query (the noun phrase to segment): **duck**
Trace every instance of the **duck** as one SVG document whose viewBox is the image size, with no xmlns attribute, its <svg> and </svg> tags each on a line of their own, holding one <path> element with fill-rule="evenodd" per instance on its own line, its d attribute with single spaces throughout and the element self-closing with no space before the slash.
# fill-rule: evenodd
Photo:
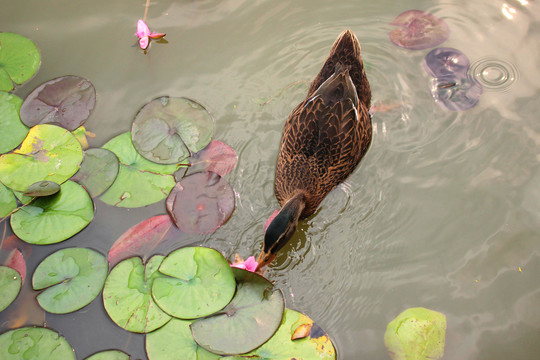
<svg viewBox="0 0 540 360">
<path fill-rule="evenodd" d="M 372 124 L 369 110 L 371 105 L 371 88 L 366 75 L 359 41 L 353 31 L 345 30 L 336 39 L 320 71 L 310 85 L 306 98 L 297 105 L 287 119 L 284 125 L 275 173 L 274 191 L 281 208 L 269 224 L 265 232 L 262 250 L 257 259 L 258 264 L 257 271 L 261 271 L 274 260 L 278 253 L 293 236 L 300 220 L 312 216 L 328 193 L 347 178 L 355 169 L 369 149 L 372 139 Z"/>
</svg>

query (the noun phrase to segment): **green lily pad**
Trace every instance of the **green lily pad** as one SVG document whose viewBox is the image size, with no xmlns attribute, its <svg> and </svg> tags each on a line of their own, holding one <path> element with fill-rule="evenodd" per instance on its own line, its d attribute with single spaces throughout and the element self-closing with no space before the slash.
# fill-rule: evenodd
<svg viewBox="0 0 540 360">
<path fill-rule="evenodd" d="M 86 358 L 85 360 L 129 360 L 131 357 L 127 354 L 119 350 L 105 350 L 107 351 L 102 351 L 94 354 Z"/>
<path fill-rule="evenodd" d="M 14 194 L 11 190 L 7 188 L 0 182 L 0 218 L 4 217 L 10 214 L 17 206 L 16 198 Z"/>
<path fill-rule="evenodd" d="M 173 174 L 176 170 L 176 165 L 163 165 L 154 163 L 146 159 L 139 155 L 133 146 L 130 133 L 124 133 L 112 139 L 102 147 L 113 152 L 118 157 L 120 164 L 119 172 L 117 177 L 112 186 L 100 197 L 102 201 L 108 204 L 120 207 L 136 208 L 148 205 L 164 199 L 175 184 Z"/>
<path fill-rule="evenodd" d="M 79 310 L 95 299 L 103 287 L 108 271 L 108 263 L 105 257 L 96 251 L 85 248 L 66 248 L 51 254 L 38 265 L 33 275 L 32 282 L 34 290 L 44 290 L 36 298 L 43 309 L 51 313 L 63 314 Z"/>
<path fill-rule="evenodd" d="M 174 164 L 183 161 L 193 153 L 203 149 L 210 141 L 213 135 L 214 127 L 213 119 L 203 106 L 192 100 L 185 98 L 173 98 L 164 96 L 153 100 L 142 107 L 137 114 L 132 124 L 132 135 L 133 145 L 142 156 L 151 161 L 162 164 Z"/>
<path fill-rule="evenodd" d="M 118 159 L 114 153 L 108 150 L 100 148 L 94 148 L 86 150 L 79 170 L 71 179 L 84 186 L 93 198 L 98 196 L 105 192 L 114 182 L 118 175 L 119 169 L 119 163 Z"/>
<path fill-rule="evenodd" d="M 5 153 L 19 146 L 27 134 L 29 130 L 21 121 L 19 114 L 22 102 L 22 99 L 12 94 L 0 91 L 0 154 Z M 1 65 L 0 67 L 0 73 L 1 71 Z"/>
<path fill-rule="evenodd" d="M 63 241 L 76 234 L 88 225 L 93 218 L 94 214 L 94 210 L 93 203 L 88 193 L 79 185 L 71 181 L 68 181 L 61 185 L 61 190 L 56 194 L 46 197 L 37 198 L 29 205 L 22 207 L 11 216 L 11 224 L 13 231 L 20 239 L 30 243 L 40 245 L 51 244 Z"/>
<path fill-rule="evenodd" d="M 136 257 L 130 258 L 121 262 L 113 268 L 106 281 L 103 293 L 103 300 L 106 311 L 114 322 L 119 326 L 131 332 L 142 333 L 150 332 L 161 327 L 170 320 L 170 316 L 161 310 L 154 302 L 151 295 L 151 288 L 154 281 L 160 278 L 158 268 L 164 257 L 162 256 L 153 256 L 145 266 L 140 258 Z"/>
<path fill-rule="evenodd" d="M 245 270 L 234 268 L 237 285 L 237 291 L 231 302 L 221 311 L 211 316 L 195 321 L 191 326 L 192 333 L 195 340 L 200 346 L 214 353 L 226 355 L 242 354 L 253 350 L 260 346 L 273 336 L 281 323 L 284 311 L 284 298 L 280 289 L 274 289 L 272 283 L 260 275 Z"/>
<path fill-rule="evenodd" d="M 220 356 L 209 352 L 196 344 L 191 334 L 190 325 L 192 321 L 173 318 L 171 321 L 161 328 L 153 332 L 146 335 L 146 351 L 149 360 L 173 360 L 178 359 L 180 353 L 183 360 L 213 360 L 220 359 Z"/>
<path fill-rule="evenodd" d="M 75 355 L 73 350 L 65 338 L 61 336 L 56 332 L 47 328 L 35 327 L 25 327 L 8 331 L 0 335 L 0 359 L 5 360 L 38 359 L 51 359 L 76 360 Z"/>
<path fill-rule="evenodd" d="M 40 124 L 44 124 L 48 123 L 60 126 L 70 131 L 74 131 L 88 119 L 94 109 L 96 96 L 95 89 L 91 82 L 86 79 L 76 76 L 69 76 L 60 77 L 46 82 L 35 89 L 27 96 L 22 105 L 20 112 L 21 119 L 24 124 L 30 127 Z"/>
<path fill-rule="evenodd" d="M 34 43 L 29 39 L 21 35 L 7 32 L 4 32 L 0 34 L 0 90 L 9 91 L 13 89 L 13 82 L 20 84 L 30 79 L 36 72 L 40 64 L 40 54 L 38 49 Z"/>
<path fill-rule="evenodd" d="M 235 282 L 233 273 L 226 259 L 217 250 L 201 247 L 185 247 L 177 250 L 168 255 L 159 268 L 160 273 L 167 275 L 156 279 L 152 287 L 152 295 L 159 307 L 172 316 L 184 319 L 193 319 L 211 314 L 221 309 L 231 301 L 235 291 Z"/>
<path fill-rule="evenodd" d="M 36 197 L 49 196 L 54 194 L 60 191 L 60 185 L 54 182 L 50 181 L 39 181 L 29 186 L 23 194 L 24 196 L 31 197 Z"/>
<path fill-rule="evenodd" d="M 0 156 L 0 181 L 13 190 L 24 192 L 31 185 L 39 181 L 46 180 L 60 184 L 64 182 L 77 172 L 83 156 L 82 150 L 79 142 L 68 130 L 52 125 L 45 124 L 32 127 L 19 149 L 11 153 Z"/>
<path fill-rule="evenodd" d="M 15 270 L 9 267 L 4 266 L 0 266 L 0 311 L 2 311 L 11 304 L 18 294 L 20 290 L 22 283 L 20 274 Z"/>
<path fill-rule="evenodd" d="M 439 359 L 443 356 L 444 352 L 446 328 L 446 316 L 439 312 L 420 307 L 415 308 L 410 308 L 404 311 L 388 324 L 384 337 L 384 341 L 391 358 L 394 360 L 416 360 Z"/>
</svg>

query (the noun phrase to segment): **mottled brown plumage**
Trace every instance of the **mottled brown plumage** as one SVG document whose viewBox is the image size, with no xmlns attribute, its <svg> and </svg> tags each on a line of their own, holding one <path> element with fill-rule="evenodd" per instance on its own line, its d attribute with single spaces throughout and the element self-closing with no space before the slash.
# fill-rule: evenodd
<svg viewBox="0 0 540 360">
<path fill-rule="evenodd" d="M 370 86 L 366 76 L 360 52 L 360 44 L 352 31 L 346 30 L 336 40 L 321 70 L 311 84 L 306 98 L 293 111 L 287 120 L 284 129 L 275 174 L 275 194 L 283 209 L 270 224 L 265 235 L 264 249 L 258 259 L 262 266 L 272 261 L 276 253 L 290 238 L 294 232 L 299 218 L 304 218 L 313 214 L 327 194 L 336 186 L 345 180 L 356 167 L 369 148 L 372 137 L 372 128 L 369 112 L 371 97 Z"/>
</svg>

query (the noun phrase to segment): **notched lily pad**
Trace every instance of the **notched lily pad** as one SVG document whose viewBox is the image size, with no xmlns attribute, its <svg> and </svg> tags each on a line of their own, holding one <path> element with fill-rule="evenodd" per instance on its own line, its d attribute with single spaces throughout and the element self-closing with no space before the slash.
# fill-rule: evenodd
<svg viewBox="0 0 540 360">
<path fill-rule="evenodd" d="M 414 50 L 426 49 L 437 46 L 447 40 L 450 32 L 448 25 L 441 19 L 429 13 L 418 10 L 408 10 L 397 16 L 390 24 L 398 27 L 389 33 L 390 39 L 393 43 L 401 47 Z"/>
<path fill-rule="evenodd" d="M 13 82 L 17 84 L 21 84 L 30 79 L 35 74 L 39 67 L 40 63 L 40 54 L 36 45 L 29 39 L 21 35 L 7 32 L 0 33 L 0 90 L 9 91 L 13 90 Z"/>
<path fill-rule="evenodd" d="M 450 75 L 454 75 L 465 76 L 469 70 L 470 62 L 467 56 L 457 49 L 446 47 L 437 48 L 429 52 L 424 58 L 423 65 L 426 72 L 433 77 L 438 77 Z"/>
<path fill-rule="evenodd" d="M 114 182 L 118 175 L 119 169 L 119 160 L 113 152 L 102 148 L 94 148 L 85 150 L 83 160 L 78 171 L 71 179 L 80 184 L 86 189 L 93 198 L 98 196 L 105 192 Z"/>
<path fill-rule="evenodd" d="M 86 358 L 85 360 L 130 360 L 130 356 L 127 354 L 119 350 L 105 350 L 107 351 L 102 351 L 94 354 Z"/>
<path fill-rule="evenodd" d="M 21 121 L 19 114 L 22 103 L 22 99 L 12 94 L 0 91 L 0 154 L 5 153 L 19 146 L 28 133 L 29 129 Z M 2 70 L 0 65 L 0 72 Z"/>
<path fill-rule="evenodd" d="M 432 96 L 439 105 L 451 111 L 461 111 L 469 109 L 477 105 L 483 90 L 479 82 L 468 74 L 463 76 L 459 75 L 448 75 L 435 78 L 431 80 L 431 90 Z"/>
<path fill-rule="evenodd" d="M 0 312 L 10 305 L 17 296 L 20 290 L 22 283 L 21 277 L 19 273 L 15 270 L 9 267 L 5 266 L 0 266 Z"/>
<path fill-rule="evenodd" d="M 168 197 L 166 203 L 168 213 L 181 231 L 188 233 L 198 233 L 203 234 L 213 232 L 227 221 L 234 210 L 235 204 L 235 196 L 232 188 L 227 181 L 216 174 L 212 172 L 200 172 L 185 177 L 173 188 Z"/>
<path fill-rule="evenodd" d="M 48 123 L 60 126 L 71 131 L 73 131 L 83 124 L 90 116 L 94 108 L 96 95 L 94 87 L 91 82 L 86 79 L 76 76 L 64 76 L 46 82 L 35 89 L 27 96 L 22 105 L 20 114 L 22 122 L 30 127 L 40 124 L 44 124 Z"/>
<path fill-rule="evenodd" d="M 25 327 L 8 331 L 0 335 L 0 359 L 5 360 L 36 359 L 51 359 L 76 360 L 75 355 L 73 350 L 65 338 L 61 336 L 56 332 L 47 328 L 37 327 Z"/>
<path fill-rule="evenodd" d="M 223 176 L 230 172 L 236 165 L 238 157 L 233 149 L 221 141 L 213 140 L 203 149 L 191 156 L 188 160 L 189 165 L 188 172 L 190 174 L 203 171 L 210 171 L 222 176 Z M 183 176 L 176 177 L 176 173 L 175 176 L 178 182 Z"/>
<path fill-rule="evenodd" d="M 17 206 L 16 198 L 13 192 L 1 183 L 0 184 L 0 218 L 4 217 L 10 214 Z"/>
<path fill-rule="evenodd" d="M 213 119 L 203 106 L 192 100 L 185 98 L 174 98 L 165 96 L 153 100 L 141 108 L 133 121 L 132 130 L 133 145 L 142 156 L 151 161 L 162 164 L 171 164 L 178 163 L 186 159 L 192 153 L 202 150 L 210 141 L 213 135 L 214 126 Z"/>
<path fill-rule="evenodd" d="M 60 185 L 54 182 L 50 181 L 39 181 L 29 186 L 23 194 L 25 196 L 32 197 L 36 197 L 49 196 L 54 194 L 60 191 Z"/>
<path fill-rule="evenodd" d="M 63 314 L 78 310 L 87 305 L 97 297 L 103 287 L 108 271 L 108 264 L 104 256 L 93 250 L 85 248 L 67 248 L 58 251 L 48 256 L 37 266 L 32 279 L 33 290 L 43 290 L 36 298 L 43 309 L 51 313 Z"/>
</svg>

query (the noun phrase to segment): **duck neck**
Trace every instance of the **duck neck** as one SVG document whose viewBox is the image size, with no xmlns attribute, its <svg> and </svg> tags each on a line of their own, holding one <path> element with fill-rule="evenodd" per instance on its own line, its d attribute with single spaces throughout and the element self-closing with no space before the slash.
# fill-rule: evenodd
<svg viewBox="0 0 540 360">
<path fill-rule="evenodd" d="M 292 198 L 287 201 L 283 207 L 280 212 L 284 214 L 288 217 L 289 221 L 296 225 L 306 205 L 306 201 L 305 196 L 303 192 L 297 192 Z"/>
</svg>

